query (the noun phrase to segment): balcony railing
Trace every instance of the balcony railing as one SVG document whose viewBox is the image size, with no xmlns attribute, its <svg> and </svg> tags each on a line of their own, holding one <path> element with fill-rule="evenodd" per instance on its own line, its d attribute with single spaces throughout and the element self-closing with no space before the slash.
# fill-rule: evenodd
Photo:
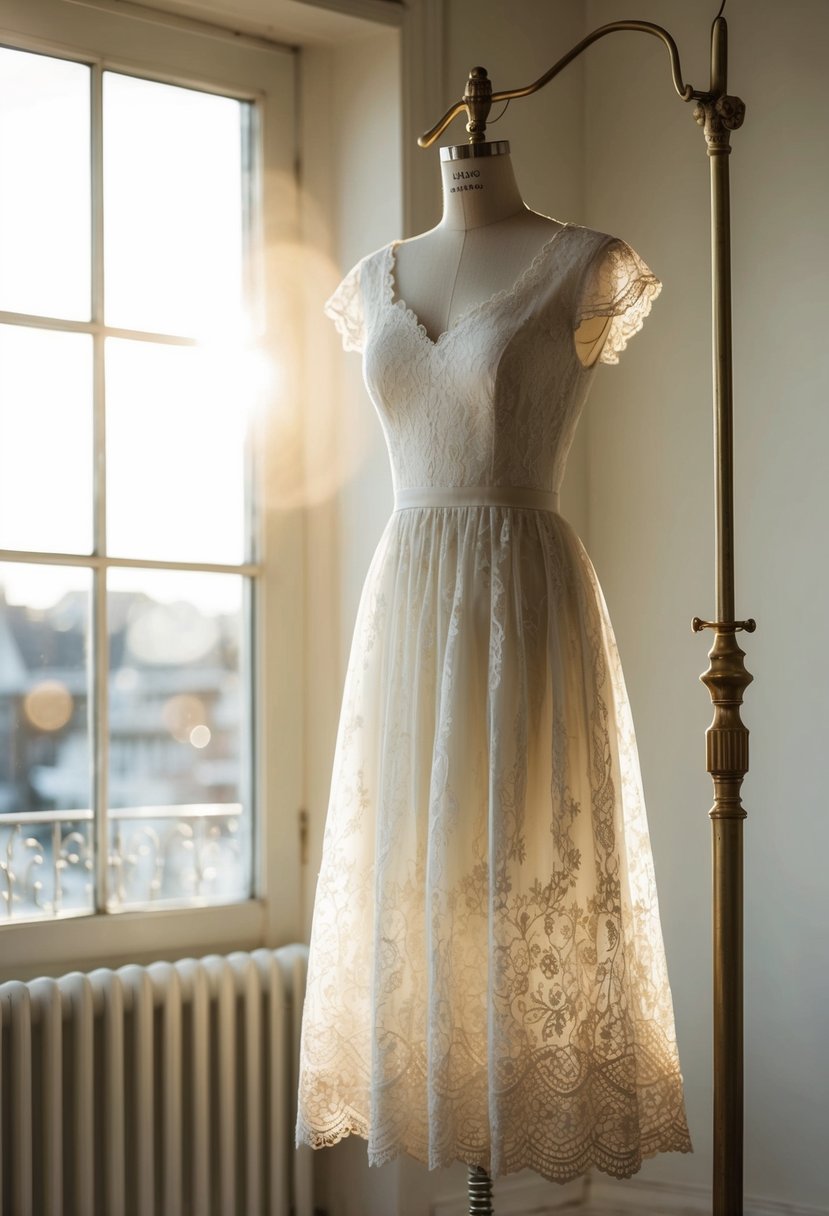
<svg viewBox="0 0 829 1216">
<path fill-rule="evenodd" d="M 107 892 L 106 912 L 143 908 L 190 907 L 241 900 L 249 897 L 249 850 L 240 838 L 244 823 L 241 803 L 112 808 L 108 811 Z M 94 817 L 92 809 L 34 811 L 0 817 L 0 915 L 6 922 L 85 915 L 95 911 L 93 843 Z"/>
</svg>

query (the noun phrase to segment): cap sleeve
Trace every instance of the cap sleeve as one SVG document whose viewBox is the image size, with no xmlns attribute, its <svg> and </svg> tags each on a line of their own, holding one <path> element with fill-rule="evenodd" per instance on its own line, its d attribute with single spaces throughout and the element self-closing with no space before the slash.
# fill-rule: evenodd
<svg viewBox="0 0 829 1216">
<path fill-rule="evenodd" d="M 351 269 L 325 303 L 323 307 L 326 315 L 333 320 L 342 338 L 343 346 L 346 351 L 362 351 L 364 342 L 364 316 L 361 286 L 361 277 L 362 261 Z"/>
<path fill-rule="evenodd" d="M 620 238 L 611 238 L 598 252 L 586 272 L 577 309 L 576 328 L 585 320 L 601 316 L 610 317 L 611 321 L 598 362 L 609 364 L 618 363 L 618 356 L 626 348 L 628 340 L 640 330 L 651 309 L 653 300 L 659 295 L 662 285 L 640 256 Z"/>
</svg>

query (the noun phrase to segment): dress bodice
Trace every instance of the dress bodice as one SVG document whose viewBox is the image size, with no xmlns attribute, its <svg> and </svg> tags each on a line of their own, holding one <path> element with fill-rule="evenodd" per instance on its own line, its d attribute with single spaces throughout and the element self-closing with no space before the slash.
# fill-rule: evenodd
<svg viewBox="0 0 829 1216">
<path fill-rule="evenodd" d="M 381 422 L 389 452 L 395 492 L 417 488 L 516 487 L 555 493 L 559 489 L 575 430 L 596 367 L 583 368 L 575 349 L 573 333 L 583 319 L 601 314 L 613 318 L 598 362 L 614 363 L 632 333 L 639 329 L 661 285 L 639 256 L 623 241 L 590 229 L 561 223 L 512 285 L 465 311 L 434 341 L 395 289 L 396 241 L 364 257 L 347 275 L 325 306 L 339 328 L 346 348 L 363 351 L 365 382 Z"/>
</svg>

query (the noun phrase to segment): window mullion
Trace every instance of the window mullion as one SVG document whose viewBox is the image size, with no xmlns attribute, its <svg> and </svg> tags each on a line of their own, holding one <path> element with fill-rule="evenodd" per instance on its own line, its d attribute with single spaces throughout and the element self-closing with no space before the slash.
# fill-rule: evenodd
<svg viewBox="0 0 829 1216">
<path fill-rule="evenodd" d="M 104 225 L 103 202 L 103 69 L 99 63 L 91 68 L 91 110 L 92 320 L 96 328 L 93 334 L 93 389 L 94 553 L 100 557 L 106 555 L 106 427 L 104 349 Z M 106 564 L 97 563 L 93 572 L 93 589 L 90 660 L 90 717 L 94 821 L 93 836 L 96 912 L 105 913 L 108 906 L 108 691 L 109 661 Z"/>
<path fill-rule="evenodd" d="M 260 819 L 266 804 L 258 777 L 259 753 L 256 731 L 261 709 L 261 690 L 258 673 L 257 629 L 261 610 L 261 579 L 245 577 L 242 581 L 242 652 L 240 658 L 240 672 L 244 694 L 242 700 L 240 793 L 242 804 L 247 810 L 250 833 L 249 853 L 251 869 L 249 877 L 251 893 L 259 897 L 267 897 L 267 884 L 262 862 L 264 851 L 261 847 L 264 833 Z M 240 105 L 242 167 L 240 204 L 242 211 L 244 301 L 248 327 L 256 331 L 261 307 L 259 286 L 256 271 L 261 253 L 259 234 L 261 204 L 254 141 L 258 125 L 258 111 L 255 103 Z M 253 438 L 259 411 L 254 409 L 249 416 L 244 452 L 245 467 L 244 556 L 246 563 L 261 563 L 261 503 L 258 480 L 260 451 Z"/>
</svg>

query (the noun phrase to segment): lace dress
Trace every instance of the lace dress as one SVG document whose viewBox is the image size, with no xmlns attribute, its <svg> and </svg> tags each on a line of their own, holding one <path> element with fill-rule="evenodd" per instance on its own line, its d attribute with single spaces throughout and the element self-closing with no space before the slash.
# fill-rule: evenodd
<svg viewBox="0 0 829 1216">
<path fill-rule="evenodd" d="M 301 1050 L 297 1139 L 319 1148 L 354 1132 L 366 1138 L 371 1164 L 405 1151 L 434 1168 L 459 1159 L 499 1175 L 525 1167 L 562 1182 L 595 1167 L 627 1177 L 652 1153 L 691 1150 L 634 733 L 617 650 L 597 576 L 578 537 L 558 512 L 558 485 L 595 369 L 584 369 L 574 351 L 573 330 L 584 316 L 612 317 L 600 362 L 615 363 L 661 285 L 625 242 L 576 225 L 560 225 L 512 287 L 466 311 L 434 342 L 395 290 L 395 242 L 367 256 L 351 270 L 326 305 L 349 350 L 362 351 L 365 382 L 383 427 L 393 473 L 395 503 L 364 582 L 347 670 L 313 923 Z"/>
</svg>

